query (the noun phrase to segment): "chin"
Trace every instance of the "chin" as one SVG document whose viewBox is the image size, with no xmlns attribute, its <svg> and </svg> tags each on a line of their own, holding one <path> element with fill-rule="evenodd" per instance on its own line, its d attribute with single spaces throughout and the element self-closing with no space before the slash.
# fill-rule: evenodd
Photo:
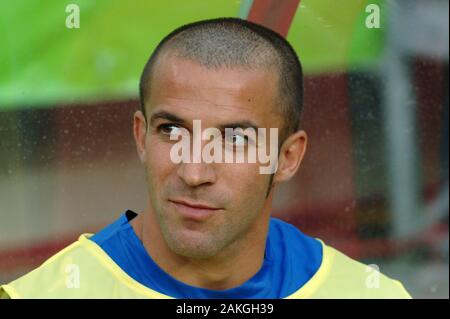
<svg viewBox="0 0 450 319">
<path fill-rule="evenodd" d="M 217 245 L 214 244 L 214 240 L 208 236 L 201 234 L 193 234 L 189 231 L 187 232 L 178 232 L 177 236 L 164 236 L 166 242 L 169 247 L 175 254 L 188 258 L 205 259 L 210 258 L 216 255 L 220 250 Z"/>
</svg>

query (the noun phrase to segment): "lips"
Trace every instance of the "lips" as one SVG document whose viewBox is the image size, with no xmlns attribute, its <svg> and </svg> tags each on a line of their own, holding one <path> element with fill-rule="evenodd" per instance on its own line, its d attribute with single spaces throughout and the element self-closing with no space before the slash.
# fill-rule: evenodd
<svg viewBox="0 0 450 319">
<path fill-rule="evenodd" d="M 206 219 L 216 213 L 222 209 L 215 206 L 203 203 L 193 202 L 185 200 L 169 200 L 175 207 L 178 212 L 185 218 L 191 220 L 202 221 Z"/>
</svg>

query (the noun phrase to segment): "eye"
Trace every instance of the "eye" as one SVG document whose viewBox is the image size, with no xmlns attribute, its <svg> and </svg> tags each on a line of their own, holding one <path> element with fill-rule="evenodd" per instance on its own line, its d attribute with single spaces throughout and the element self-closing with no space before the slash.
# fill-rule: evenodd
<svg viewBox="0 0 450 319">
<path fill-rule="evenodd" d="M 228 137 L 226 133 L 225 136 L 226 143 L 231 144 L 238 146 L 246 146 L 248 143 L 248 137 L 245 135 L 234 134 L 229 136 Z"/>
<path fill-rule="evenodd" d="M 182 133 L 182 129 L 178 126 L 174 124 L 170 124 L 169 123 L 165 124 L 162 124 L 157 127 L 157 131 L 163 134 L 168 135 L 181 135 Z"/>
</svg>

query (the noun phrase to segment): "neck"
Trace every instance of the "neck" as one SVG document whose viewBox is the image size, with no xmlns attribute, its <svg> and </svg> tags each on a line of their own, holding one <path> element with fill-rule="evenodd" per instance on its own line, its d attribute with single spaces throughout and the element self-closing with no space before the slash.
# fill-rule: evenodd
<svg viewBox="0 0 450 319">
<path fill-rule="evenodd" d="M 205 259 L 188 258 L 174 253 L 167 245 L 160 230 L 150 203 L 144 213 L 136 217 L 131 223 L 135 231 L 149 254 L 158 266 L 174 278 L 189 285 L 208 289 L 221 290 L 230 289 L 239 286 L 249 279 L 259 271 L 263 263 L 270 217 L 271 195 L 261 213 L 244 236 L 226 247 L 219 253 L 211 258 Z"/>
</svg>

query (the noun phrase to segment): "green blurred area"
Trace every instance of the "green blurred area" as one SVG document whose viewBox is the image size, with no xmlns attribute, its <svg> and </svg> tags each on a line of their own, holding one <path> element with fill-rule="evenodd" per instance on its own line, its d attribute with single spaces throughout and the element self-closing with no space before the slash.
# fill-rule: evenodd
<svg viewBox="0 0 450 319">
<path fill-rule="evenodd" d="M 227 16 L 238 16 L 244 2 L 235 0 L 192 0 L 188 1 L 176 0 L 157 1 L 139 0 L 124 1 L 114 0 L 79 0 L 70 2 L 78 5 L 80 9 L 80 29 L 70 29 L 65 26 L 67 2 L 56 0 L 41 1 L 35 0 L 0 1 L 0 110 L 40 107 L 50 107 L 58 103 L 68 104 L 134 98 L 138 97 L 138 80 L 143 67 L 152 51 L 165 35 L 180 25 L 202 19 Z M 365 24 L 367 0 L 302 0 L 291 27 L 288 38 L 300 55 L 306 74 L 340 72 L 352 67 L 370 68 L 376 65 L 382 51 L 384 29 L 366 29 Z M 384 0 L 370 0 L 383 6 Z"/>
</svg>

